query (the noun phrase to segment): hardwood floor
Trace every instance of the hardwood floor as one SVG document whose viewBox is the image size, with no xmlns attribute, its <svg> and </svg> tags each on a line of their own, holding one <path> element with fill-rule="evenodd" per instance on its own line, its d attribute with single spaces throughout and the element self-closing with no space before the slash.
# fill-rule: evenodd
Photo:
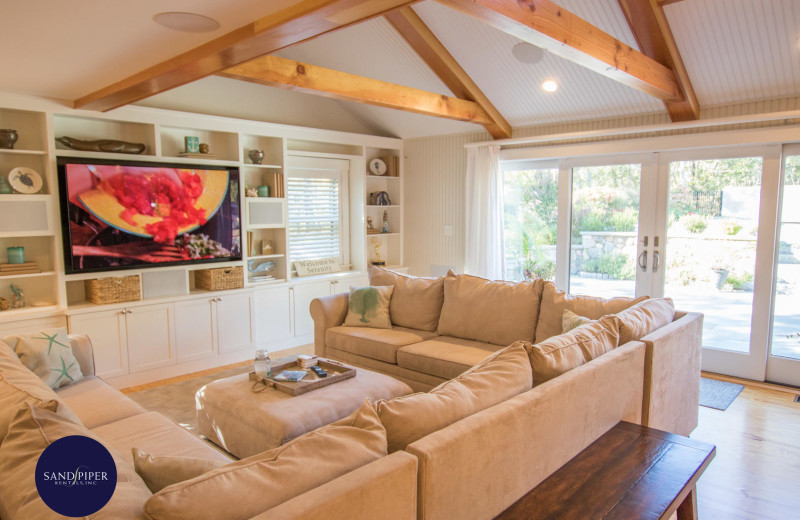
<svg viewBox="0 0 800 520">
<path fill-rule="evenodd" d="M 755 383 L 704 373 L 704 376 L 744 384 L 745 388 L 726 411 L 700 407 L 699 426 L 690 436 L 695 439 L 712 443 L 717 446 L 717 455 L 698 483 L 698 511 L 700 520 L 722 519 L 727 520 L 777 520 L 800 519 L 800 493 L 797 488 L 800 481 L 800 404 L 793 401 L 800 390 L 759 383 Z"/>
</svg>

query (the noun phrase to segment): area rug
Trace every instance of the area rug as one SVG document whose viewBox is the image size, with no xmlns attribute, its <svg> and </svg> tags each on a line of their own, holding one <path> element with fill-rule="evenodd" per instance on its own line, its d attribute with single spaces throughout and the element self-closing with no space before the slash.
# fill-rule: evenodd
<svg viewBox="0 0 800 520">
<path fill-rule="evenodd" d="M 701 377 L 699 405 L 720 410 L 726 410 L 744 388 L 743 385 Z"/>
</svg>

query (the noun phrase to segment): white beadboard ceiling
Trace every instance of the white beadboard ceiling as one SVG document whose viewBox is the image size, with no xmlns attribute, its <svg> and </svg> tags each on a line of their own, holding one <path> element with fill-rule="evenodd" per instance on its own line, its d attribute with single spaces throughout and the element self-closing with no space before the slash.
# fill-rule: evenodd
<svg viewBox="0 0 800 520">
<path fill-rule="evenodd" d="M 0 0 L 0 63 L 0 90 L 72 100 L 300 0 L 225 0 L 171 0 L 168 5 L 160 1 L 76 0 L 69 2 Z M 664 7 L 702 108 L 800 96 L 800 0 L 684 0 Z M 431 0 L 416 4 L 414 8 L 513 127 L 664 112 L 662 102 L 547 53 L 540 63 L 528 66 L 515 61 L 510 50 L 519 40 Z M 481 126 L 329 99 L 219 78 L 211 77 L 141 101 L 141 105 L 407 138 L 481 130 Z M 280 52 L 282 56 L 343 71 L 444 94 L 451 93 L 385 20 L 380 18 L 312 40 Z M 636 49 L 635 41 L 616 0 L 555 0 L 558 4 Z M 222 27 L 213 33 L 191 34 L 169 31 L 151 21 L 153 15 L 164 10 L 197 12 L 218 19 Z M 561 86 L 555 94 L 544 94 L 539 86 L 544 78 L 556 78 Z"/>
</svg>

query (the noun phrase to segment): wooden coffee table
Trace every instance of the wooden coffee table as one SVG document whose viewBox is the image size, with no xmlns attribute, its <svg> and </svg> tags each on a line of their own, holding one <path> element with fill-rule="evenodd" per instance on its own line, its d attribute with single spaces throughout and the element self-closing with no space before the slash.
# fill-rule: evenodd
<svg viewBox="0 0 800 520">
<path fill-rule="evenodd" d="M 695 484 L 715 455 L 715 446 L 677 435 L 625 422 L 620 422 L 583 451 L 498 516 L 500 520 L 525 519 L 593 520 L 668 519 L 677 511 L 679 520 L 693 520 L 697 518 Z"/>
</svg>

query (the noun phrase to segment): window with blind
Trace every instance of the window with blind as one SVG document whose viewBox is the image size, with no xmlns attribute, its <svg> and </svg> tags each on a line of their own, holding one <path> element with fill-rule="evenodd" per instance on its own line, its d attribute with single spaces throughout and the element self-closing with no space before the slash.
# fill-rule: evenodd
<svg viewBox="0 0 800 520">
<path fill-rule="evenodd" d="M 311 158 L 293 158 L 293 163 L 300 163 L 303 167 L 290 166 L 287 170 L 287 199 L 288 213 L 289 261 L 335 257 L 342 266 L 349 263 L 346 216 L 347 212 L 347 171 L 348 161 Z"/>
</svg>

